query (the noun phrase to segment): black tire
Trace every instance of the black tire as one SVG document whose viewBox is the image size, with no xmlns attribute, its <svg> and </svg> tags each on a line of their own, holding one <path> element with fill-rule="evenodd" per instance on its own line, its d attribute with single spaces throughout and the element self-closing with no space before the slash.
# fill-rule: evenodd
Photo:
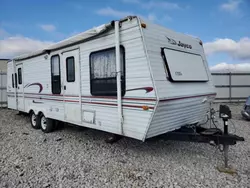
<svg viewBox="0 0 250 188">
<path fill-rule="evenodd" d="M 54 127 L 53 131 L 57 130 L 57 128 L 58 130 L 61 125 L 63 123 L 57 120 L 53 120 L 55 121 L 52 123 L 54 123 Z"/>
<path fill-rule="evenodd" d="M 40 125 L 41 124 L 37 123 L 37 115 L 35 115 L 35 114 L 32 110 L 30 113 L 30 119 L 31 127 L 35 129 L 40 129 Z"/>
<path fill-rule="evenodd" d="M 41 128 L 41 130 L 45 133 L 49 133 L 53 131 L 54 129 L 54 120 L 49 118 L 47 118 L 42 114 L 36 119 L 40 122 Z"/>
</svg>

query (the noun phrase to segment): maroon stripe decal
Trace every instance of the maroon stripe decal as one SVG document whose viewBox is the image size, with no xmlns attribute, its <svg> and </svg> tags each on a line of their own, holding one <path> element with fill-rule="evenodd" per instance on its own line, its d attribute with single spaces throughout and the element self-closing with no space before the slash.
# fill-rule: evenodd
<svg viewBox="0 0 250 188">
<path fill-rule="evenodd" d="M 84 103 L 91 104 L 106 105 L 113 106 L 117 106 L 117 104 L 104 103 L 96 102 L 81 102 Z M 137 108 L 141 108 L 142 110 L 142 106 L 128 105 L 121 105 L 125 107 Z M 149 109 L 154 109 L 154 107 L 149 107 Z"/>
<path fill-rule="evenodd" d="M 43 89 L 43 87 L 41 83 L 30 83 L 32 84 L 28 84 L 23 87 L 26 88 L 27 87 L 28 89 L 28 87 L 36 85 L 39 86 L 39 93 L 41 93 Z"/>
<path fill-rule="evenodd" d="M 68 95 L 52 94 L 48 94 L 32 93 L 25 93 L 23 94 L 30 95 L 39 95 L 44 96 L 42 95 L 47 96 L 56 96 L 71 97 L 80 97 L 75 95 L 74 96 L 72 95 Z M 130 98 L 124 97 L 121 99 L 126 100 L 132 100 L 147 101 L 156 101 L 156 99 L 150 98 Z M 100 99 L 98 98 L 103 99 L 117 99 L 117 97 L 100 96 L 99 96 L 81 96 L 81 98 L 91 98 Z"/>
<path fill-rule="evenodd" d="M 126 100 L 134 100 L 149 101 L 156 101 L 156 99 L 150 98 L 130 98 L 124 97 L 121 99 Z M 117 99 L 117 97 L 112 97 L 98 96 L 99 97 L 93 96 L 82 96 L 82 98 L 94 98 L 99 99 L 97 98 L 104 99 Z"/>
<path fill-rule="evenodd" d="M 38 95 L 51 96 L 62 96 L 64 95 L 58 94 L 48 94 L 34 93 L 25 93 L 23 94 L 34 95 Z M 71 96 L 74 97 L 76 96 Z"/>
<path fill-rule="evenodd" d="M 143 88 L 139 88 L 129 89 L 125 91 L 130 91 L 141 90 L 145 90 L 147 94 L 148 93 L 152 91 L 153 91 L 153 87 L 141 87 Z"/>
<path fill-rule="evenodd" d="M 117 106 L 117 104 L 106 103 L 94 102 L 82 102 L 80 103 L 93 104 L 104 105 L 113 106 Z M 44 98 L 32 97 L 24 97 L 27 98 L 36 99 L 43 100 L 47 100 L 60 101 L 64 101 L 60 99 L 48 99 Z M 135 108 L 141 108 L 142 110 L 142 106 L 128 105 L 123 105 L 121 106 Z M 74 102 L 79 103 L 79 99 L 78 101 L 76 100 L 65 100 L 65 101 L 66 102 Z M 154 109 L 154 107 L 149 107 L 149 109 Z"/>
<path fill-rule="evenodd" d="M 26 98 L 35 99 L 43 100 L 47 100 L 60 101 L 64 101 L 60 99 L 50 99 L 38 97 L 24 97 Z"/>
<path fill-rule="evenodd" d="M 160 100 L 160 102 L 164 102 L 168 101 L 179 100 L 191 98 L 194 98 L 206 96 L 215 96 L 216 94 L 217 93 L 213 93 L 211 94 L 206 94 L 200 95 L 190 96 L 177 98 L 173 98 Z"/>
<path fill-rule="evenodd" d="M 75 102 L 79 103 L 79 100 L 63 100 L 66 102 Z"/>
</svg>

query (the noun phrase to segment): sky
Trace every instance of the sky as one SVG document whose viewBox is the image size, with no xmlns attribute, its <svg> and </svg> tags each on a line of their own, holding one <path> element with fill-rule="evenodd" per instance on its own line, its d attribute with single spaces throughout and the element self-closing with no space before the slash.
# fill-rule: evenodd
<svg viewBox="0 0 250 188">
<path fill-rule="evenodd" d="M 41 1 L 27 0 L 0 0 L 0 58 L 12 58 L 18 55 L 40 49 L 81 32 L 108 22 L 115 19 L 119 19 L 129 15 L 138 15 L 153 22 L 164 26 L 175 31 L 198 37 L 203 41 L 205 51 L 210 68 L 213 70 L 229 69 L 250 70 L 250 0 L 149 0 L 45 0 Z"/>
</svg>

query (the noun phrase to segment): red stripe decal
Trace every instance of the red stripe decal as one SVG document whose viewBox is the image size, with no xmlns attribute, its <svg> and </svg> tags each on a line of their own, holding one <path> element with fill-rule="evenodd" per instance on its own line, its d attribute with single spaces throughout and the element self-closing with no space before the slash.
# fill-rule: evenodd
<svg viewBox="0 0 250 188">
<path fill-rule="evenodd" d="M 72 95 L 68 95 L 52 94 L 48 94 L 32 93 L 25 93 L 23 94 L 30 95 L 37 95 L 41 96 L 39 95 L 44 96 L 42 95 L 47 96 L 56 96 L 71 97 L 80 97 L 75 95 L 74 96 Z M 81 96 L 81 98 L 92 98 L 99 99 L 97 98 L 104 99 L 112 99 L 116 100 L 118 98 L 116 97 L 100 96 Z M 132 100 L 147 101 L 156 101 L 156 99 L 152 98 L 130 98 L 124 97 L 121 99 L 126 100 Z"/>
<path fill-rule="evenodd" d="M 58 101 L 62 101 L 64 100 L 58 99 L 49 99 L 38 97 L 40 98 L 36 97 L 24 97 L 27 98 L 35 99 L 44 100 L 51 100 Z"/>
<path fill-rule="evenodd" d="M 96 102 L 83 102 L 81 103 L 92 104 L 106 105 L 111 106 L 117 106 L 117 104 L 104 103 Z M 60 101 L 64 101 L 59 99 L 47 99 L 43 98 L 31 97 L 24 97 L 27 98 L 35 99 L 44 100 L 49 100 Z M 142 110 L 142 106 L 128 105 L 123 105 L 121 106 L 135 108 L 141 108 Z M 77 102 L 77 103 L 80 101 L 72 100 L 64 100 L 66 101 L 64 102 Z M 149 109 L 154 109 L 154 107 L 149 107 Z"/>
<path fill-rule="evenodd" d="M 124 97 L 121 99 L 126 100 L 135 100 L 150 101 L 156 101 L 156 99 L 146 98 L 128 98 Z M 99 99 L 97 98 L 104 99 L 115 99 L 116 101 L 117 97 L 113 97 L 99 96 L 98 97 L 94 96 L 82 96 L 82 98 L 94 98 Z"/>
<path fill-rule="evenodd" d="M 83 103 L 92 104 L 107 105 L 113 106 L 117 106 L 117 104 L 104 103 L 96 102 L 81 102 Z M 141 108 L 142 110 L 142 106 L 128 105 L 121 105 L 125 107 L 137 108 Z M 154 107 L 149 107 L 149 109 L 154 109 Z"/>
</svg>

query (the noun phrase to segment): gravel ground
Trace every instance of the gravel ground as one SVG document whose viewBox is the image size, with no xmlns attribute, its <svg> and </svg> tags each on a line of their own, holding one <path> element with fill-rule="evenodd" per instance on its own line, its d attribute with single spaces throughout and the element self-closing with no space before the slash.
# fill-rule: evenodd
<svg viewBox="0 0 250 188">
<path fill-rule="evenodd" d="M 250 123 L 242 119 L 239 113 L 242 105 L 230 104 L 233 114 L 233 122 L 236 127 L 236 134 L 244 137 L 246 141 L 230 147 L 229 157 L 230 163 L 237 170 L 237 174 L 231 175 L 218 172 L 216 166 L 223 164 L 223 158 L 222 153 L 210 145 L 194 143 L 166 141 L 158 140 L 143 142 L 127 138 L 122 139 L 118 142 L 111 145 L 104 142 L 108 134 L 100 131 L 68 126 L 49 134 L 45 134 L 40 130 L 35 130 L 31 128 L 28 117 L 17 115 L 15 111 L 4 109 L 0 109 L 0 187 L 33 187 L 37 188 L 42 187 L 152 187 L 220 187 L 227 188 L 250 187 Z M 234 126 L 230 126 L 231 131 L 235 131 Z"/>
</svg>

